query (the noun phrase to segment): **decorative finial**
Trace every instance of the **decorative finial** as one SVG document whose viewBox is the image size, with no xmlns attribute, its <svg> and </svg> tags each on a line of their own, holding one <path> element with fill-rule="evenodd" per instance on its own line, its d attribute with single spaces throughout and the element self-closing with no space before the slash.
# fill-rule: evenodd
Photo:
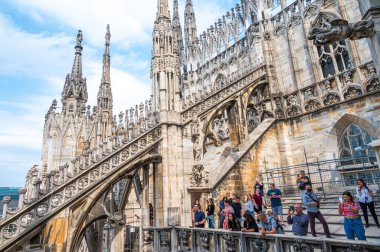
<svg viewBox="0 0 380 252">
<path fill-rule="evenodd" d="M 81 44 L 83 40 L 82 34 L 82 30 L 78 30 L 77 39 L 77 45 L 78 47 L 82 47 L 82 44 Z"/>
</svg>

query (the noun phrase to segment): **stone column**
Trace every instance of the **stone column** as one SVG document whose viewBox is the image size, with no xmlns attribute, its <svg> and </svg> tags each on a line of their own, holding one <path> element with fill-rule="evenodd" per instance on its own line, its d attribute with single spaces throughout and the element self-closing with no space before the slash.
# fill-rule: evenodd
<svg viewBox="0 0 380 252">
<path fill-rule="evenodd" d="M 371 146 L 374 149 L 376 156 L 378 164 L 380 163 L 380 139 L 376 139 L 378 140 L 374 140 L 369 144 L 367 145 Z"/>
<path fill-rule="evenodd" d="M 50 173 L 50 190 L 53 190 L 54 188 L 54 183 L 56 171 L 54 170 L 53 169 Z"/>
<path fill-rule="evenodd" d="M 25 188 L 20 188 L 19 191 L 19 198 L 18 207 L 19 209 L 23 209 L 24 205 L 24 201 L 26 190 Z"/>
<path fill-rule="evenodd" d="M 35 198 L 37 199 L 39 198 L 41 186 L 42 180 L 38 178 L 35 183 Z"/>
<path fill-rule="evenodd" d="M 373 20 L 375 24 L 375 26 L 374 30 L 378 32 L 372 37 L 367 39 L 373 60 L 378 73 L 380 72 L 380 57 L 379 59 L 380 51 L 380 1 L 376 0 L 360 0 L 359 3 L 360 10 L 362 15 L 363 15 L 362 20 Z"/>
<path fill-rule="evenodd" d="M 8 204 L 10 203 L 11 199 L 11 197 L 9 196 L 4 196 L 3 201 L 3 212 L 2 216 L 3 220 L 5 220 L 7 216 Z"/>
</svg>

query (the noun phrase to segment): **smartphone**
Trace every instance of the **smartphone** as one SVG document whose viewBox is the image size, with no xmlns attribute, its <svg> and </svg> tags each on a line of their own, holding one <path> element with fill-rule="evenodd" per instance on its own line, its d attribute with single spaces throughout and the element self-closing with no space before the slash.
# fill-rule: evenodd
<svg viewBox="0 0 380 252">
<path fill-rule="evenodd" d="M 343 203 L 343 197 L 339 197 L 339 201 L 342 205 Z"/>
<path fill-rule="evenodd" d="M 290 206 L 289 209 L 289 211 L 294 212 L 295 208 L 294 210 L 294 206 Z"/>
</svg>

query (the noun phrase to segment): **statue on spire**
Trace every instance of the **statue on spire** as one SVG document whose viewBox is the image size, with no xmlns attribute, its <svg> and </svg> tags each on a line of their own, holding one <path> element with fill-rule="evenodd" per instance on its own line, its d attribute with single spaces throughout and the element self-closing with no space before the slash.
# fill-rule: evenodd
<svg viewBox="0 0 380 252">
<path fill-rule="evenodd" d="M 80 30 L 78 30 L 77 39 L 77 45 L 78 47 L 82 47 L 81 42 L 82 44 L 83 39 L 82 35 L 82 31 Z"/>
</svg>

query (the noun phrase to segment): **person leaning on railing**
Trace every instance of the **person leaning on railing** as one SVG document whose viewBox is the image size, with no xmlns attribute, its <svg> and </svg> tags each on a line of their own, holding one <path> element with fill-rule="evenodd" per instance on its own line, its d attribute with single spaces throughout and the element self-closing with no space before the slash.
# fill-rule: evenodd
<svg viewBox="0 0 380 252">
<path fill-rule="evenodd" d="M 205 226 L 206 220 L 204 212 L 199 209 L 199 205 L 195 204 L 193 207 L 194 211 L 194 215 L 193 226 L 197 228 L 204 228 Z"/>
<path fill-rule="evenodd" d="M 249 211 L 245 211 L 243 215 L 243 228 L 240 230 L 243 232 L 257 232 L 259 231 L 258 226 L 255 220 Z"/>
<path fill-rule="evenodd" d="M 265 214 L 266 213 L 261 213 L 257 216 L 260 222 L 259 225 L 261 229 L 261 233 L 263 236 L 267 234 L 283 234 L 283 229 L 281 225 L 278 222 L 275 217 L 270 216 Z"/>
<path fill-rule="evenodd" d="M 358 202 L 355 202 L 353 197 L 349 191 L 343 192 L 343 199 L 341 198 L 339 202 L 339 214 L 344 215 L 344 229 L 348 240 L 355 240 L 355 236 L 360 240 L 366 240 L 365 232 L 359 212 L 360 207 Z"/>
</svg>

